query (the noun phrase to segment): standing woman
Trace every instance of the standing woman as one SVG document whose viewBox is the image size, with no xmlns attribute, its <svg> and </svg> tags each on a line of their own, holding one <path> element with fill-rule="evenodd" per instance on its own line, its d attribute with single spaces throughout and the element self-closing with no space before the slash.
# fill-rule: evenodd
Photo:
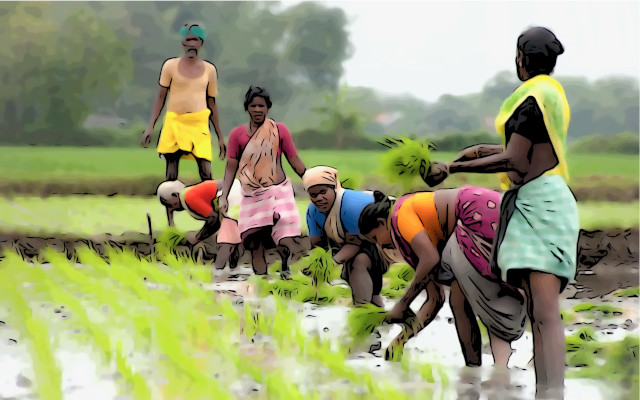
<svg viewBox="0 0 640 400">
<path fill-rule="evenodd" d="M 267 116 L 272 104 L 269 94 L 264 88 L 251 86 L 245 96 L 244 107 L 250 118 L 249 123 L 237 127 L 232 130 L 229 137 L 229 150 L 220 203 L 221 212 L 226 215 L 228 208 L 228 196 L 233 181 L 237 173 L 241 186 L 242 195 L 238 225 L 245 248 L 252 250 L 252 263 L 255 274 L 266 275 L 265 246 L 277 245 L 285 248 L 282 258 L 282 271 L 288 271 L 288 258 L 297 247 L 294 237 L 301 235 L 301 225 L 293 190 L 290 180 L 285 174 L 281 162 L 283 152 L 293 169 L 301 178 L 307 169 L 298 156 L 290 133 L 285 124 L 276 122 Z"/>
<path fill-rule="evenodd" d="M 527 30 L 518 37 L 516 62 L 518 78 L 524 83 L 503 103 L 496 121 L 497 133 L 504 136 L 504 146 L 484 147 L 477 146 L 464 150 L 451 164 L 435 163 L 426 180 L 431 184 L 439 184 L 450 174 L 460 172 L 483 173 L 501 173 L 501 183 L 505 192 L 501 204 L 501 213 L 492 258 L 492 267 L 505 281 L 523 288 L 527 296 L 527 311 L 532 324 L 537 391 L 541 395 L 562 395 L 564 385 L 565 353 L 565 338 L 559 308 L 559 295 L 575 276 L 579 222 L 576 199 L 567 184 L 569 177 L 565 154 L 565 142 L 570 116 L 569 106 L 563 89 L 559 82 L 549 76 L 555 67 L 557 56 L 564 52 L 563 46 L 553 33 L 545 28 L 535 27 Z"/>
</svg>

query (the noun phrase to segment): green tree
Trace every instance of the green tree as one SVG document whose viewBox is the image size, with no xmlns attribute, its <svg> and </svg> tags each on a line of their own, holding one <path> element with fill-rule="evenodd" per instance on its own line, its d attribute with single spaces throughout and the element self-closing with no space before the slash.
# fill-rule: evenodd
<svg viewBox="0 0 640 400">
<path fill-rule="evenodd" d="M 303 76 L 319 88 L 327 88 L 331 90 L 337 90 L 339 81 L 343 73 L 342 62 L 352 55 L 352 49 L 349 43 L 346 29 L 347 19 L 343 10 L 339 8 L 327 8 L 318 3 L 306 2 L 293 7 L 285 12 L 284 17 L 289 21 L 286 39 L 286 55 L 292 63 L 301 67 Z"/>
<path fill-rule="evenodd" d="M 365 114 L 360 111 L 355 104 L 347 101 L 347 96 L 349 88 L 345 83 L 335 93 L 325 95 L 325 104 L 314 109 L 317 112 L 322 114 L 326 117 L 325 124 L 325 130 L 334 134 L 333 148 L 342 149 L 348 146 L 350 147 L 360 142 L 365 138 L 364 131 L 364 127 L 367 122 Z"/>
<path fill-rule="evenodd" d="M 54 144 L 83 142 L 87 139 L 81 133 L 81 125 L 97 103 L 115 101 L 122 82 L 130 79 L 132 70 L 129 42 L 116 33 L 111 27 L 92 10 L 71 8 L 66 14 L 51 4 L 3 3 L 0 21 L 6 29 L 5 44 L 2 48 L 0 70 L 3 81 L 3 89 L 0 93 L 0 104 L 4 104 L 1 139 L 6 143 L 43 143 Z M 61 126 L 66 130 L 65 140 L 49 134 L 52 129 L 60 129 Z M 49 15 L 60 16 L 58 21 Z"/>
</svg>

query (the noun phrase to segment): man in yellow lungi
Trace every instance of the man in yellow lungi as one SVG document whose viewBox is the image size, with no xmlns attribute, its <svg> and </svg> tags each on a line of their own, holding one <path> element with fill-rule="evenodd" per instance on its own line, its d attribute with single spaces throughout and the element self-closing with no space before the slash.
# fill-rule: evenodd
<svg viewBox="0 0 640 400">
<path fill-rule="evenodd" d="M 209 128 L 209 120 L 213 123 L 218 139 L 221 160 L 225 159 L 226 150 L 223 136 L 219 125 L 216 98 L 218 91 L 216 67 L 210 62 L 200 59 L 198 55 L 206 36 L 206 31 L 202 25 L 189 23 L 182 26 L 180 31 L 184 53 L 181 57 L 171 58 L 165 61 L 160 72 L 159 88 L 148 127 L 142 135 L 142 146 L 146 148 L 150 145 L 153 136 L 155 124 L 164 106 L 167 92 L 169 96 L 166 114 L 157 147 L 157 151 L 166 161 L 166 180 L 177 180 L 180 158 L 196 160 L 201 180 L 211 180 L 211 165 L 212 157 L 211 134 Z"/>
</svg>

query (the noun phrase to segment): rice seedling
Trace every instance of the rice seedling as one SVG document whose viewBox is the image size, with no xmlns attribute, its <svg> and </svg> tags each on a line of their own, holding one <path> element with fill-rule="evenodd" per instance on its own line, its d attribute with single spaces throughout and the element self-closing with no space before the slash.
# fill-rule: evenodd
<svg viewBox="0 0 640 400">
<path fill-rule="evenodd" d="M 86 307 L 71 295 L 55 286 L 52 281 L 47 281 L 50 291 L 57 300 L 69 306 L 74 316 L 82 326 L 90 331 L 96 343 L 100 347 L 107 362 L 115 359 L 117 368 L 126 382 L 132 388 L 137 399 L 151 399 L 150 389 L 140 374 L 135 372 L 122 353 L 122 343 L 118 341 L 112 342 L 110 338 L 116 338 L 114 334 L 109 335 L 101 324 L 91 321 L 86 311 Z M 65 257 L 48 249 L 45 254 L 47 258 L 56 268 L 51 272 L 50 276 L 64 277 L 82 284 L 86 293 L 92 293 L 103 305 L 108 305 L 115 315 L 122 317 L 129 317 L 131 312 L 120 305 L 116 298 L 122 299 L 123 292 L 117 295 L 101 289 L 97 283 L 90 278 L 71 267 Z M 149 329 L 149 323 L 143 318 L 139 317 L 135 319 L 136 328 L 133 332 L 137 343 L 144 343 L 145 334 Z"/>
<path fill-rule="evenodd" d="M 163 230 L 158 236 L 155 244 L 156 250 L 156 254 L 161 255 L 174 252 L 177 246 L 185 242 L 186 238 L 185 233 L 175 228 L 170 227 Z"/>
<path fill-rule="evenodd" d="M 2 282 L 35 282 L 30 288 L 20 293 L 26 299 L 52 300 L 64 305 L 71 316 L 63 329 L 78 328 L 88 334 L 72 336 L 77 343 L 93 345 L 101 365 L 119 372 L 118 384 L 121 393 L 137 399 L 161 398 L 233 398 L 228 385 L 246 375 L 266 390 L 257 398 L 320 398 L 320 392 L 313 386 L 325 381 L 347 379 L 354 385 L 363 387 L 373 396 L 392 395 L 398 398 L 408 398 L 405 394 L 389 386 L 382 385 L 368 373 L 355 370 L 346 364 L 349 350 L 338 341 L 322 340 L 318 337 L 309 337 L 301 327 L 299 315 L 289 307 L 288 296 L 299 298 L 301 290 L 295 289 L 281 296 L 272 296 L 275 308 L 263 303 L 257 308 L 246 301 L 242 309 L 236 309 L 229 299 L 219 301 L 184 272 L 185 266 L 177 255 L 161 255 L 165 263 L 159 264 L 152 259 L 140 259 L 131 252 L 107 249 L 103 258 L 88 249 L 77 249 L 80 266 L 76 266 L 60 254 L 49 250 L 44 253 L 47 265 L 29 265 L 16 256 L 0 261 L 0 271 L 7 279 Z M 307 268 L 307 275 L 297 274 L 290 280 L 310 289 L 304 296 L 313 297 L 313 302 L 333 302 L 339 289 L 346 295 L 347 287 L 330 285 L 332 264 L 321 265 L 323 254 L 316 254 L 316 265 Z M 290 375 L 291 361 L 312 372 L 321 364 L 326 372 L 303 382 Z M 52 383 L 41 392 L 60 391 L 60 396 L 40 396 L 44 398 L 62 398 L 61 385 L 55 373 L 38 374 L 37 385 L 46 387 L 46 378 Z M 62 325 L 43 321 L 43 326 L 54 328 L 39 337 L 59 339 Z M 143 373 L 131 357 L 140 353 L 147 354 L 149 371 Z M 53 359 L 53 351 L 38 349 L 38 356 Z M 279 281 L 274 287 L 284 293 L 290 281 Z M 3 291 L 0 298 L 14 306 L 16 300 L 8 298 L 9 291 Z M 357 394 L 345 390 L 341 399 L 359 398 Z M 30 332 L 32 338 L 38 334 Z"/>
<path fill-rule="evenodd" d="M 318 287 L 322 284 L 328 283 L 333 271 L 337 269 L 332 257 L 330 250 L 326 250 L 319 247 L 314 248 L 309 256 L 305 257 L 306 261 L 306 268 L 302 269 L 302 273 L 311 277 L 314 286 Z"/>
<path fill-rule="evenodd" d="M 577 351 L 581 348 L 585 346 L 585 343 L 590 342 L 596 342 L 595 334 L 592 328 L 587 326 L 584 326 L 578 330 L 575 334 L 569 335 L 566 336 L 566 344 L 567 352 L 572 352 Z"/>
<path fill-rule="evenodd" d="M 620 289 L 615 292 L 614 291 L 614 296 L 619 297 L 639 297 L 639 290 L 640 288 L 636 286 L 637 287 L 633 287 L 622 289 Z"/>
<path fill-rule="evenodd" d="M 415 272 L 413 268 L 407 264 L 393 264 L 389 269 L 385 275 L 387 277 L 393 280 L 400 280 L 406 282 L 410 282 L 412 279 Z"/>
<path fill-rule="evenodd" d="M 574 378 L 605 379 L 619 383 L 621 387 L 628 389 L 625 398 L 634 399 L 638 398 L 639 350 L 639 340 L 637 335 L 627 335 L 623 340 L 612 342 L 604 342 L 588 341 L 578 350 L 568 355 L 568 365 L 579 368 L 567 373 L 567 377 Z M 575 337 L 572 341 L 576 341 Z"/>
<path fill-rule="evenodd" d="M 376 329 L 384 323 L 387 316 L 387 311 L 379 307 L 372 304 L 364 304 L 353 308 L 349 313 L 348 318 L 348 325 L 351 337 L 355 343 L 359 343 L 370 336 Z"/>
<path fill-rule="evenodd" d="M 413 278 L 414 270 L 407 264 L 393 264 L 385 275 L 385 280 L 388 281 L 381 291 L 381 295 L 391 299 L 395 299 L 401 297 L 404 293 L 406 288 Z"/>
<path fill-rule="evenodd" d="M 561 319 L 565 322 L 574 322 L 576 319 L 576 313 L 570 310 L 562 310 L 560 311 L 561 315 Z"/>
<path fill-rule="evenodd" d="M 401 289 L 392 289 L 388 287 L 383 287 L 381 290 L 380 294 L 384 297 L 390 299 L 395 299 L 399 298 L 403 296 L 405 292 L 405 290 Z"/>
<path fill-rule="evenodd" d="M 622 315 L 622 309 L 618 307 L 612 306 L 606 303 L 602 304 L 595 305 L 591 303 L 587 302 L 574 306 L 573 310 L 578 313 L 587 312 L 591 312 L 593 313 L 598 312 L 607 315 Z"/>
<path fill-rule="evenodd" d="M 424 177 L 431 167 L 431 150 L 435 149 L 434 146 L 426 141 L 418 141 L 405 137 L 399 139 L 387 138 L 381 143 L 389 149 L 382 157 L 381 165 L 383 174 L 391 181 L 401 181 L 405 187 L 409 187 L 417 176 Z"/>
<path fill-rule="evenodd" d="M 24 333 L 32 363 L 36 386 L 36 391 L 41 399 L 63 400 L 62 385 L 62 375 L 58 364 L 53 354 L 50 341 L 50 333 L 44 320 L 33 313 L 27 302 L 16 285 L 21 280 L 15 280 L 13 273 L 23 264 L 23 260 L 15 254 L 5 252 L 5 259 L 0 270 L 0 292 L 3 296 L 2 300 L 10 304 L 14 313 L 12 323 Z"/>
<path fill-rule="evenodd" d="M 304 257 L 291 267 L 292 274 L 287 280 L 277 279 L 271 280 L 264 277 L 253 277 L 249 280 L 257 285 L 258 293 L 262 296 L 272 295 L 300 302 L 310 302 L 321 305 L 334 303 L 337 298 L 350 297 L 350 291 L 343 287 L 330 284 L 338 275 L 339 268 L 334 263 L 330 252 L 321 248 L 315 248 L 310 255 Z"/>
</svg>

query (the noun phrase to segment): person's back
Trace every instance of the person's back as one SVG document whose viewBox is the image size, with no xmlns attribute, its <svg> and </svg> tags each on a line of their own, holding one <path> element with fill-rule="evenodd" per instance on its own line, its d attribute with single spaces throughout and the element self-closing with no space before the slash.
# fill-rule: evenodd
<svg viewBox="0 0 640 400">
<path fill-rule="evenodd" d="M 464 186 L 457 192 L 455 209 L 456 221 L 454 232 L 463 252 L 472 265 L 484 276 L 495 280 L 499 278 L 491 271 L 490 260 L 492 247 L 500 215 L 500 206 L 501 196 L 499 192 L 481 187 Z"/>
<path fill-rule="evenodd" d="M 190 215 L 197 219 L 207 219 L 214 211 L 214 200 L 216 199 L 219 185 L 216 181 L 208 180 L 194 185 L 188 186 L 182 191 L 181 198 L 184 208 L 188 211 Z"/>
<path fill-rule="evenodd" d="M 392 225 L 397 237 L 406 243 L 398 243 L 401 251 L 411 258 L 410 244 L 413 238 L 421 230 L 425 232 L 436 248 L 442 250 L 451 235 L 455 234 L 465 255 L 476 269 L 483 275 L 492 279 L 496 279 L 496 275 L 491 272 L 490 263 L 491 249 L 500 214 L 499 207 L 501 196 L 499 192 L 481 187 L 465 186 L 460 189 L 448 189 L 431 192 L 419 192 L 402 197 L 396 204 L 392 216 Z"/>
</svg>

